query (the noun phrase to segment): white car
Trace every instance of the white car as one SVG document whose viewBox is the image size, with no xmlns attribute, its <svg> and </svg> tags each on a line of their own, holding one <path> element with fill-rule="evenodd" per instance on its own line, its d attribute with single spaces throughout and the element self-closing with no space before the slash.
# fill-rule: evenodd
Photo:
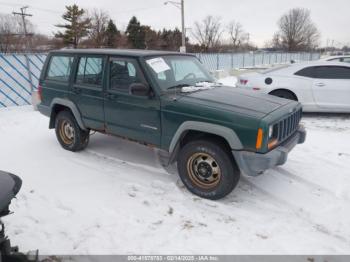
<svg viewBox="0 0 350 262">
<path fill-rule="evenodd" d="M 338 62 L 341 62 L 350 63 L 350 55 L 348 56 L 332 56 L 320 59 L 320 61 Z"/>
<path fill-rule="evenodd" d="M 251 73 L 242 75 L 238 78 L 237 87 L 251 90 L 301 102 L 305 112 L 324 112 L 345 113 L 350 112 L 350 64 L 338 62 L 332 62 L 318 61 L 316 62 L 302 63 L 282 66 L 277 68 L 270 69 L 259 73 Z"/>
</svg>

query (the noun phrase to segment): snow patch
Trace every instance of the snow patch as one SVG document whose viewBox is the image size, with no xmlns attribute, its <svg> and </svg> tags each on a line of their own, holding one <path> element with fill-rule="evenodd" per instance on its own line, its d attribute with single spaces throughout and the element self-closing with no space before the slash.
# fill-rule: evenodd
<svg viewBox="0 0 350 262">
<path fill-rule="evenodd" d="M 166 171 L 160 162 L 159 151 L 117 138 L 100 134 L 92 135 L 88 150 L 78 153 L 73 153 L 63 150 L 56 140 L 54 131 L 48 129 L 48 119 L 27 106 L 0 110 L 0 168 L 20 176 L 23 180 L 23 188 L 10 207 L 14 213 L 4 219 L 13 244 L 25 251 L 39 249 L 42 255 L 70 255 L 141 254 L 258 254 L 350 254 L 350 175 L 350 139 L 350 116 L 321 116 L 308 115 L 302 120 L 308 131 L 306 143 L 298 146 L 292 151 L 286 165 L 273 169 L 258 177 L 252 178 L 243 176 L 236 190 L 226 198 L 216 202 L 202 199 L 191 194 L 184 187 L 176 173 Z"/>
<path fill-rule="evenodd" d="M 181 92 L 186 93 L 199 91 L 204 90 L 208 90 L 213 89 L 221 85 L 221 83 L 203 82 L 199 82 L 194 86 L 187 86 L 182 88 Z"/>
</svg>

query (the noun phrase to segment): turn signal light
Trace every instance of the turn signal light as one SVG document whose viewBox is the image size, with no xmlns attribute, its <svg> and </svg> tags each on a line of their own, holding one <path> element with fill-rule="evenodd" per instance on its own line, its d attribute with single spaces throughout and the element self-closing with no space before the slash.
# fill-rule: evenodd
<svg viewBox="0 0 350 262">
<path fill-rule="evenodd" d="M 263 132 L 262 128 L 259 128 L 258 130 L 256 144 L 256 149 L 258 150 L 262 148 L 263 138 Z"/>
</svg>

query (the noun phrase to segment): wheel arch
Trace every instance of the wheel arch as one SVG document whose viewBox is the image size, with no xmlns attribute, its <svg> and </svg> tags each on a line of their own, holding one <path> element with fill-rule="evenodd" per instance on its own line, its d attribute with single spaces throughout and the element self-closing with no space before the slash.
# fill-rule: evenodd
<svg viewBox="0 0 350 262">
<path fill-rule="evenodd" d="M 220 140 L 227 146 L 229 150 L 242 150 L 243 146 L 239 138 L 235 132 L 230 128 L 219 125 L 201 122 L 189 121 L 183 123 L 177 130 L 173 138 L 169 147 L 170 159 L 170 163 L 174 162 L 182 146 L 183 146 L 190 141 L 203 137 L 206 137 Z"/>
<path fill-rule="evenodd" d="M 88 130 L 82 120 L 81 114 L 76 105 L 71 101 L 66 99 L 56 98 L 52 101 L 50 108 L 51 108 L 49 129 L 53 129 L 55 127 L 55 123 L 56 117 L 59 112 L 63 110 L 67 110 L 67 109 L 72 113 L 76 120 L 80 128 L 84 130 Z"/>
<path fill-rule="evenodd" d="M 292 94 L 296 101 L 299 101 L 298 95 L 293 91 L 287 88 L 278 88 L 274 89 L 267 94 L 273 95 L 274 92 L 276 92 L 280 91 L 287 92 L 291 94 Z"/>
</svg>

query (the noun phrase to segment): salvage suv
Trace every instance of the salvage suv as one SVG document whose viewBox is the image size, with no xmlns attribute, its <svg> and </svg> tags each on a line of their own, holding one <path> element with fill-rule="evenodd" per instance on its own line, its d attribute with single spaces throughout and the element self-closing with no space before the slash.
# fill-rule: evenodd
<svg viewBox="0 0 350 262">
<path fill-rule="evenodd" d="M 300 122 L 302 115 L 302 108 L 300 103 L 268 95 L 258 94 L 248 90 L 241 90 L 224 86 L 216 81 L 195 56 L 188 54 L 155 51 L 90 49 L 84 50 L 56 50 L 49 54 L 43 68 L 39 83 L 38 91 L 41 102 L 38 106 L 39 111 L 50 118 L 49 128 L 55 128 L 58 141 L 64 149 L 75 152 L 82 150 L 88 145 L 90 130 L 117 136 L 161 149 L 169 153 L 169 164 L 177 162 L 178 171 L 182 181 L 189 191 L 201 197 L 214 200 L 222 198 L 229 194 L 236 186 L 242 173 L 251 176 L 256 176 L 268 169 L 285 164 L 289 152 L 297 145 L 305 141 L 306 133 Z"/>
</svg>

